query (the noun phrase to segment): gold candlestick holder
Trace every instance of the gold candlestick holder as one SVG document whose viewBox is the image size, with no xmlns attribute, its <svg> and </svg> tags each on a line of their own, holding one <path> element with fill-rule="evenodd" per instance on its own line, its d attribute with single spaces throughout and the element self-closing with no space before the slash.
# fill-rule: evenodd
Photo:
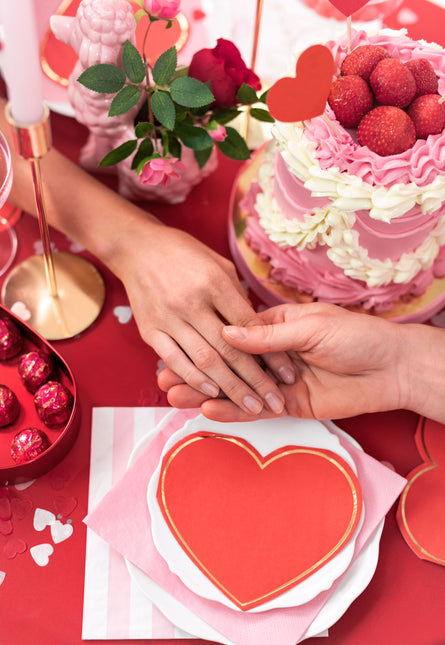
<svg viewBox="0 0 445 645">
<path fill-rule="evenodd" d="M 2 290 L 2 304 L 12 310 L 17 307 L 26 312 L 26 322 L 48 340 L 57 340 L 71 338 L 88 328 L 96 319 L 102 309 L 105 298 L 105 286 L 102 277 L 94 265 L 82 257 L 64 252 L 52 252 L 48 224 L 46 215 L 40 161 L 51 148 L 51 133 L 49 123 L 49 111 L 46 105 L 42 121 L 32 125 L 24 126 L 14 121 L 7 104 L 6 117 L 11 129 L 12 144 L 17 153 L 30 162 L 43 254 L 32 256 L 15 267 L 6 278 Z"/>
</svg>

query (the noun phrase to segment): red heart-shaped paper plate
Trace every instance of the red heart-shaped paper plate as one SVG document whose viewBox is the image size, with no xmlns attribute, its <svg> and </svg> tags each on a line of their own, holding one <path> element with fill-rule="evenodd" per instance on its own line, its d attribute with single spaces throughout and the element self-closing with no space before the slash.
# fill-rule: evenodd
<svg viewBox="0 0 445 645">
<path fill-rule="evenodd" d="M 284 446 L 263 457 L 251 444 L 239 437 L 201 432 L 183 437 L 165 455 L 162 462 L 157 493 L 157 500 L 168 527 L 182 549 L 211 582 L 243 611 L 260 605 L 290 589 L 319 569 L 344 548 L 355 532 L 362 512 L 362 494 L 356 475 L 343 459 L 332 451 L 302 446 Z"/>
<path fill-rule="evenodd" d="M 304 121 L 323 114 L 331 87 L 334 73 L 334 61 L 331 51 L 323 45 L 314 45 L 303 51 L 296 62 L 296 76 L 279 79 L 270 89 L 267 95 L 267 105 L 272 116 L 279 121 L 286 122 Z"/>
</svg>

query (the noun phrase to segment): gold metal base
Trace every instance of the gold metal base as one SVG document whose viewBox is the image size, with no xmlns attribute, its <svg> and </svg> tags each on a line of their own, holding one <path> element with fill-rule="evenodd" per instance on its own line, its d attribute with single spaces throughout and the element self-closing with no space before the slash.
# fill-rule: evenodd
<svg viewBox="0 0 445 645">
<path fill-rule="evenodd" d="M 47 340 L 57 340 L 71 338 L 88 328 L 96 319 L 102 309 L 105 299 L 105 284 L 100 274 L 92 263 L 79 256 L 63 252 L 55 252 L 53 257 L 57 286 L 57 295 L 52 297 L 48 284 L 43 255 L 32 256 L 13 269 L 5 280 L 2 291 L 2 302 L 4 306 L 17 312 L 32 327 Z"/>
</svg>

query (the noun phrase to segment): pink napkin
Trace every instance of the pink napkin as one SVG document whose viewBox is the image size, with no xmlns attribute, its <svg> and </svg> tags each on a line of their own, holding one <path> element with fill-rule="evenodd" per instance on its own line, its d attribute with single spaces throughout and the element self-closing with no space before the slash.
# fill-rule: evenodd
<svg viewBox="0 0 445 645">
<path fill-rule="evenodd" d="M 153 439 L 119 481 L 85 519 L 88 526 L 118 552 L 143 571 L 181 603 L 230 640 L 240 645 L 268 645 L 272 642 L 278 642 L 282 645 L 294 645 L 301 638 L 339 583 L 341 578 L 328 590 L 320 594 L 313 600 L 299 607 L 270 610 L 266 612 L 250 613 L 235 611 L 219 603 L 202 598 L 192 593 L 169 569 L 166 563 L 160 556 L 152 540 L 146 496 L 148 483 L 158 463 L 164 444 L 172 434 L 183 426 L 186 421 L 198 415 L 196 410 L 177 412 Z M 356 542 L 354 558 L 356 557 L 399 495 L 407 481 L 346 441 L 345 444 L 356 465 L 362 489 L 366 512 L 363 526 Z M 225 432 L 229 432 L 229 426 L 225 425 Z"/>
</svg>

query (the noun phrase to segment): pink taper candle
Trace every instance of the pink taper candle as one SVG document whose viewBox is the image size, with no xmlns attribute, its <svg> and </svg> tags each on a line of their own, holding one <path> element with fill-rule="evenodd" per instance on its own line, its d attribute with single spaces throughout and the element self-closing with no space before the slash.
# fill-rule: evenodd
<svg viewBox="0 0 445 645">
<path fill-rule="evenodd" d="M 42 80 L 39 53 L 39 48 L 34 9 L 35 0 L 0 0 L 0 16 L 4 31 L 4 70 L 10 106 L 10 114 L 17 123 L 24 126 L 35 124 L 41 121 L 44 115 Z"/>
</svg>

